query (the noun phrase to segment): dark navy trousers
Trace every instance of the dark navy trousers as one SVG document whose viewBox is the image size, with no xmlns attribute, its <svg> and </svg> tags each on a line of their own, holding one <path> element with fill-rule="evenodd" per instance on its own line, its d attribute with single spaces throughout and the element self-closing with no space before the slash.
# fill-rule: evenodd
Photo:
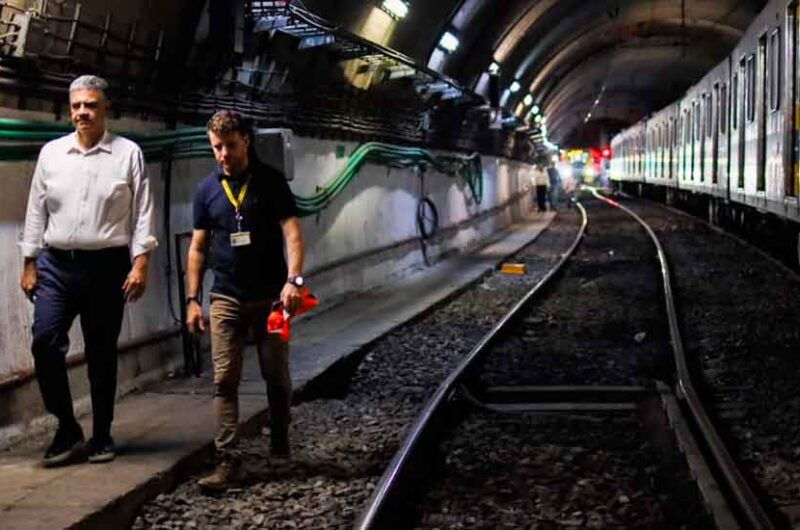
<svg viewBox="0 0 800 530">
<path fill-rule="evenodd" d="M 37 379 L 46 409 L 58 418 L 62 425 L 75 421 L 65 359 L 69 346 L 68 331 L 79 314 L 84 339 L 91 393 L 94 436 L 109 435 L 113 416 L 117 377 L 117 342 L 121 326 L 125 301 L 122 287 L 131 265 L 128 247 L 115 247 L 107 249 L 90 251 L 69 251 L 46 249 L 37 257 L 37 285 L 35 293 L 32 352 L 34 357 Z"/>
</svg>

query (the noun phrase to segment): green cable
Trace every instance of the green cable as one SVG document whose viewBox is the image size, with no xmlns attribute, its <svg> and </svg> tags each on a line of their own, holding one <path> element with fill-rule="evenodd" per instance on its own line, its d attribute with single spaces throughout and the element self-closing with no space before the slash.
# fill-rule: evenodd
<svg viewBox="0 0 800 530">
<path fill-rule="evenodd" d="M 366 162 L 398 168 L 431 168 L 461 181 L 466 185 L 475 203 L 480 204 L 483 194 L 483 174 L 480 156 L 476 153 L 469 155 L 449 155 L 437 156 L 422 148 L 400 146 L 378 142 L 368 142 L 357 146 L 342 169 L 325 185 L 319 188 L 313 195 L 306 197 L 295 196 L 301 216 L 316 215 L 327 207 L 352 181 Z M 139 144 L 148 160 L 200 158 L 212 156 L 204 127 L 187 127 L 186 128 L 150 133 L 125 133 L 124 135 Z M 0 118 L 0 161 L 15 161 L 35 159 L 44 142 L 57 138 L 72 130 L 69 125 Z"/>
</svg>

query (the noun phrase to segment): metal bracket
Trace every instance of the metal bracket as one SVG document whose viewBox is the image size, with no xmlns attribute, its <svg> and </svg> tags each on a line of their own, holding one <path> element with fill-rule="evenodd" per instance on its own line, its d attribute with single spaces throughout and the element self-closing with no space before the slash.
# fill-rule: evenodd
<svg viewBox="0 0 800 530">
<path fill-rule="evenodd" d="M 4 9 L 18 9 L 11 5 L 0 3 L 0 26 L 7 26 L 9 30 L 0 35 L 0 48 L 7 47 L 11 49 L 10 55 L 14 57 L 23 57 L 25 54 L 25 49 L 29 30 L 32 18 L 37 14 L 32 10 L 11 13 L 10 20 L 2 16 Z M 1 51 L 0 55 L 4 55 Z"/>
</svg>

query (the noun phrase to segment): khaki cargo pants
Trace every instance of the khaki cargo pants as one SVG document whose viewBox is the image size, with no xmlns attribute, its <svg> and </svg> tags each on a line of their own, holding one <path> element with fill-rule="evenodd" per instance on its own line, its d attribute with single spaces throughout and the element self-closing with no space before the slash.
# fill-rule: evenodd
<svg viewBox="0 0 800 530">
<path fill-rule="evenodd" d="M 211 343 L 214 377 L 214 410 L 218 421 L 214 441 L 220 457 L 239 457 L 234 450 L 238 441 L 237 431 L 239 419 L 238 389 L 242 373 L 243 353 L 247 331 L 252 330 L 258 356 L 261 374 L 266 382 L 270 419 L 270 428 L 273 439 L 277 436 L 287 436 L 289 423 L 292 388 L 288 362 L 288 344 L 280 340 L 277 335 L 265 333 L 266 321 L 272 301 L 262 302 L 242 303 L 234 298 L 213 293 L 210 298 L 210 315 Z"/>
</svg>

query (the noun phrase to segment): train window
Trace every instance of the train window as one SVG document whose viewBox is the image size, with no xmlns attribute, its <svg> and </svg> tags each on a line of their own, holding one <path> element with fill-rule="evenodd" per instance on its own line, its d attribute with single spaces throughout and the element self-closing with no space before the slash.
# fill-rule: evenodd
<svg viewBox="0 0 800 530">
<path fill-rule="evenodd" d="M 684 144 L 688 146 L 691 142 L 692 130 L 692 109 L 687 109 L 685 113 L 686 114 L 684 122 Z"/>
<path fill-rule="evenodd" d="M 701 105 L 700 101 L 695 101 L 693 105 L 694 121 L 695 131 L 695 139 L 699 141 L 702 137 L 702 122 Z"/>
<path fill-rule="evenodd" d="M 746 58 L 745 85 L 745 114 L 747 122 L 753 122 L 755 119 L 756 100 L 755 102 L 756 90 L 756 66 L 755 55 L 752 54 Z"/>
<path fill-rule="evenodd" d="M 719 86 L 718 109 L 719 131 L 723 135 L 727 134 L 728 118 L 728 100 L 727 85 L 723 83 Z"/>
<path fill-rule="evenodd" d="M 670 136 L 673 147 L 677 148 L 678 142 L 678 129 L 676 126 L 676 119 L 671 117 L 670 122 L 670 132 L 671 132 Z"/>
<path fill-rule="evenodd" d="M 770 99 L 769 97 L 770 110 L 774 111 L 779 109 L 780 104 L 781 74 L 781 58 L 780 35 L 780 30 L 776 29 L 770 36 L 769 55 L 769 87 Z"/>
<path fill-rule="evenodd" d="M 708 138 L 712 137 L 712 98 L 710 93 L 706 93 L 703 97 L 705 124 L 704 124 L 706 136 Z"/>
</svg>

